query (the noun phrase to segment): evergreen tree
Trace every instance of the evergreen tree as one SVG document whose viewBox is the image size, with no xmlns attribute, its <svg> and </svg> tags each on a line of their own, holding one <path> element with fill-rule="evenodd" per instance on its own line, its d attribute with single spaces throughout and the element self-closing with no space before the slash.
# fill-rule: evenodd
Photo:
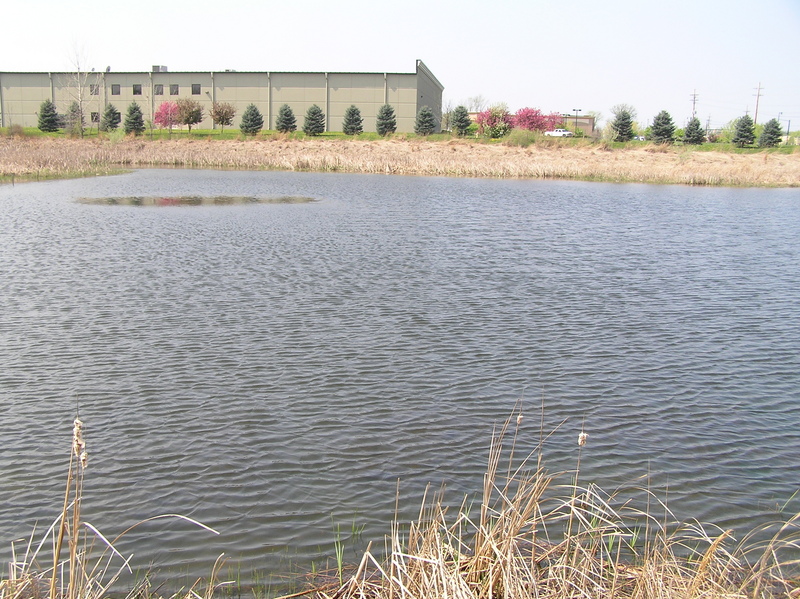
<svg viewBox="0 0 800 599">
<path fill-rule="evenodd" d="M 303 130 L 307 135 L 314 136 L 321 134 L 325 131 L 325 115 L 318 105 L 314 104 L 308 110 L 306 114 L 304 123 Z"/>
<path fill-rule="evenodd" d="M 654 118 L 651 131 L 652 139 L 655 143 L 662 144 L 670 144 L 674 142 L 675 127 L 671 117 L 668 112 L 663 110 Z"/>
<path fill-rule="evenodd" d="M 695 117 L 690 120 L 685 129 L 683 140 L 685 144 L 698 145 L 702 144 L 705 140 L 705 135 L 702 129 L 699 119 Z"/>
<path fill-rule="evenodd" d="M 465 135 L 466 131 L 472 123 L 467 108 L 462 105 L 458 105 L 453 111 L 451 117 L 451 126 L 452 130 L 456 135 L 461 136 Z"/>
<path fill-rule="evenodd" d="M 99 126 L 100 131 L 112 131 L 116 130 L 121 122 L 121 114 L 113 104 L 108 104 L 105 109 Z"/>
<path fill-rule="evenodd" d="M 355 105 L 351 105 L 345 112 L 343 123 L 343 132 L 347 135 L 357 135 L 363 132 L 363 119 L 359 110 Z"/>
<path fill-rule="evenodd" d="M 436 122 L 433 113 L 429 107 L 423 106 L 418 112 L 415 123 L 414 130 L 418 135 L 426 136 L 434 132 L 436 128 Z"/>
<path fill-rule="evenodd" d="M 203 106 L 198 102 L 188 98 L 183 98 L 176 101 L 177 107 L 178 108 L 177 119 L 178 123 L 186 125 L 190 134 L 192 125 L 201 123 L 203 119 Z"/>
<path fill-rule="evenodd" d="M 758 143 L 759 147 L 773 147 L 778 145 L 782 142 L 783 134 L 782 127 L 777 119 L 772 119 L 766 123 L 761 134 L 758 139 Z"/>
<path fill-rule="evenodd" d="M 83 112 L 80 105 L 77 101 L 72 101 L 65 116 L 66 130 L 70 135 L 77 136 L 83 136 L 85 125 L 85 120 L 83 116 Z"/>
<path fill-rule="evenodd" d="M 242 115 L 240 126 L 241 133 L 247 135 L 255 135 L 259 133 L 263 126 L 263 116 L 255 105 L 251 103 L 246 108 Z"/>
<path fill-rule="evenodd" d="M 288 133 L 293 132 L 297 129 L 296 118 L 291 108 L 288 104 L 284 104 L 279 109 L 276 121 L 276 130 L 282 133 Z"/>
<path fill-rule="evenodd" d="M 627 110 L 620 110 L 611 124 L 613 130 L 615 134 L 614 141 L 626 142 L 632 140 L 634 136 L 633 127 L 633 121 L 631 113 Z"/>
<path fill-rule="evenodd" d="M 740 147 L 752 144 L 755 140 L 754 123 L 752 119 L 748 114 L 736 120 L 734 128 L 734 134 L 731 142 Z"/>
<path fill-rule="evenodd" d="M 49 99 L 41 103 L 38 115 L 38 128 L 44 132 L 56 132 L 59 128 L 59 118 L 55 104 Z"/>
<path fill-rule="evenodd" d="M 141 135 L 145 130 L 145 125 L 143 115 L 140 107 L 136 102 L 132 102 L 127 109 L 125 120 L 123 126 L 123 131 L 127 134 Z"/>
<path fill-rule="evenodd" d="M 396 130 L 396 120 L 394 110 L 392 106 L 388 104 L 384 104 L 378 111 L 376 121 L 376 130 L 379 135 L 385 136 L 390 133 L 394 133 Z"/>
</svg>

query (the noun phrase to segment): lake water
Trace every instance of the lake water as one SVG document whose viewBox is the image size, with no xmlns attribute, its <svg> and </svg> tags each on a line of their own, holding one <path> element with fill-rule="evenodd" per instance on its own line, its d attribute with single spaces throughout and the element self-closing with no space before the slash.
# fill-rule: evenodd
<svg viewBox="0 0 800 599">
<path fill-rule="evenodd" d="M 492 427 L 508 416 L 519 400 L 525 415 L 518 444 L 530 450 L 539 440 L 541 402 L 545 405 L 545 463 L 552 472 L 575 468 L 580 427 L 591 435 L 581 454 L 581 478 L 611 491 L 648 483 L 680 519 L 695 518 L 741 531 L 799 511 L 800 413 L 800 190 L 718 189 L 660 186 L 295 173 L 144 170 L 120 176 L 0 187 L 0 473 L 0 559 L 9 561 L 11 541 L 51 522 L 61 507 L 73 418 L 79 405 L 90 453 L 83 516 L 110 537 L 146 516 L 180 512 L 221 531 L 216 537 L 180 521 L 160 521 L 139 527 L 119 544 L 138 565 L 205 575 L 220 552 L 241 563 L 244 583 L 256 572 L 307 568 L 333 555 L 334 526 L 364 528 L 361 538 L 381 542 L 391 520 L 399 478 L 404 516 L 413 517 L 427 483 L 446 484 L 453 500 L 480 491 Z M 182 205 L 173 198 L 235 196 L 236 202 Z M 111 196 L 146 200 L 109 205 L 78 201 Z"/>
</svg>

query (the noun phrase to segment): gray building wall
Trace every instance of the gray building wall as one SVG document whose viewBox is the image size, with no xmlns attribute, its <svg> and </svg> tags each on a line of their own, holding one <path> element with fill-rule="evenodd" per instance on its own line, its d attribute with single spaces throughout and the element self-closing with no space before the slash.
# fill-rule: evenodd
<svg viewBox="0 0 800 599">
<path fill-rule="evenodd" d="M 440 123 L 443 87 L 422 62 L 417 60 L 416 73 L 235 72 L 170 72 L 160 69 L 149 72 L 123 73 L 110 72 L 72 73 L 0 73 L 0 127 L 18 124 L 28 127 L 37 127 L 39 105 L 46 99 L 54 100 L 59 114 L 65 114 L 71 102 L 80 100 L 83 105 L 88 126 L 92 118 L 99 119 L 107 104 L 113 104 L 124 115 L 131 102 L 138 102 L 147 120 L 151 119 L 161 102 L 189 98 L 197 101 L 204 107 L 204 119 L 196 128 L 214 129 L 209 114 L 213 102 L 228 102 L 236 108 L 234 127 L 238 127 L 241 116 L 248 104 L 254 103 L 265 117 L 265 128 L 274 129 L 278 109 L 284 104 L 291 106 L 300 129 L 309 106 L 316 104 L 326 113 L 326 130 L 341 131 L 345 112 L 350 105 L 358 106 L 364 119 L 364 131 L 375 131 L 377 111 L 385 102 L 394 106 L 399 132 L 412 132 L 418 109 L 428 105 Z"/>
</svg>

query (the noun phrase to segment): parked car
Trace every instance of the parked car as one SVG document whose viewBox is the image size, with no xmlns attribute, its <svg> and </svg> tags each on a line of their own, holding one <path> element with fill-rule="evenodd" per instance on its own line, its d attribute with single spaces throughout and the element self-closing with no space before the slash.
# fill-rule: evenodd
<svg viewBox="0 0 800 599">
<path fill-rule="evenodd" d="M 557 129 L 545 132 L 545 136 L 564 137 L 570 137 L 574 136 L 573 132 L 565 129 Z"/>
</svg>

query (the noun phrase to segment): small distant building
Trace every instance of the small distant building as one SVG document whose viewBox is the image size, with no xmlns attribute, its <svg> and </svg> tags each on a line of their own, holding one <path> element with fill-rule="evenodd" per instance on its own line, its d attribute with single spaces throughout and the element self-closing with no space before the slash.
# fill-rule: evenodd
<svg viewBox="0 0 800 599">
<path fill-rule="evenodd" d="M 250 103 L 255 104 L 265 118 L 265 128 L 273 129 L 279 108 L 285 103 L 291 107 L 301 127 L 303 117 L 310 106 L 317 104 L 326 114 L 326 131 L 340 131 L 346 109 L 352 104 L 358 107 L 364 120 L 364 131 L 375 131 L 377 112 L 382 105 L 391 104 L 395 111 L 398 132 L 412 132 L 418 111 L 425 105 L 432 110 L 439 130 L 441 126 L 443 86 L 421 60 L 417 60 L 415 73 L 309 72 L 248 72 L 231 70 L 203 72 L 173 72 L 163 65 L 154 65 L 149 72 L 81 72 L 0 72 L 0 126 L 20 125 L 27 127 L 37 127 L 39 107 L 45 99 L 53 100 L 60 114 L 64 114 L 71 103 L 80 98 L 88 122 L 98 123 L 106 106 L 111 103 L 124 114 L 131 101 L 139 104 L 146 119 L 151 119 L 161 102 L 187 98 L 197 100 L 204 108 L 204 119 L 197 128 L 215 128 L 208 114 L 214 102 L 227 102 L 235 107 L 238 119 Z"/>
<path fill-rule="evenodd" d="M 595 132 L 595 117 L 589 115 L 563 114 L 564 124 L 564 128 L 574 132 L 581 131 L 585 136 L 590 137 L 594 136 Z"/>
</svg>

